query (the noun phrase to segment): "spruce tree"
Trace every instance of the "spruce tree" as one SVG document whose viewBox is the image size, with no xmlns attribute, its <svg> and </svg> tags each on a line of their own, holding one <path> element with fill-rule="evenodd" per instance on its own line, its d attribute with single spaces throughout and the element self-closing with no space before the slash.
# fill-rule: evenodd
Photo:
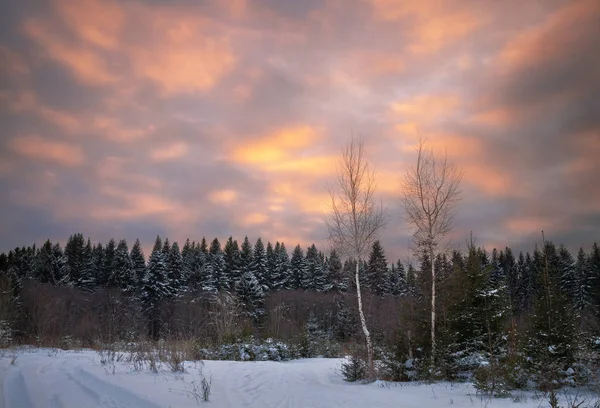
<svg viewBox="0 0 600 408">
<path fill-rule="evenodd" d="M 133 264 L 130 257 L 128 246 L 124 239 L 119 242 L 116 248 L 110 275 L 107 284 L 108 287 L 119 289 L 124 295 L 128 296 L 134 293 L 135 285 L 135 274 L 133 268 Z"/>
<path fill-rule="evenodd" d="M 181 283 L 183 292 L 188 286 L 191 277 L 193 272 L 194 258 L 194 248 L 195 243 L 191 242 L 188 237 L 181 251 L 182 261 Z"/>
<path fill-rule="evenodd" d="M 259 237 L 256 242 L 250 266 L 251 271 L 258 281 L 263 291 L 266 292 L 270 290 L 270 286 L 271 282 L 268 281 L 267 259 L 266 252 L 264 245 L 261 238 Z"/>
<path fill-rule="evenodd" d="M 340 258 L 336 250 L 334 248 L 330 253 L 328 260 L 328 277 L 333 290 L 341 292 L 346 292 L 348 289 L 349 280 L 348 276 L 343 274 L 343 266 Z"/>
<path fill-rule="evenodd" d="M 528 334 L 525 352 L 530 358 L 529 367 L 537 382 L 540 389 L 546 390 L 560 383 L 562 374 L 574 363 L 575 339 L 575 330 L 574 317 L 565 292 L 561 290 L 560 258 L 555 246 L 550 242 L 546 242 L 542 251 L 536 248 L 534 259 L 536 278 L 539 288 L 534 299 L 534 309 L 533 320 Z"/>
<path fill-rule="evenodd" d="M 236 294 L 240 302 L 243 306 L 248 316 L 252 317 L 256 322 L 265 314 L 264 305 L 264 301 L 265 295 L 261 285 L 255 275 L 251 271 L 247 271 L 242 274 L 241 278 L 236 287 Z"/>
<path fill-rule="evenodd" d="M 303 251 L 300 245 L 297 245 L 294 250 L 291 257 L 289 275 L 288 280 L 288 288 L 293 290 L 302 288 L 302 280 L 305 275 L 306 266 Z"/>
<path fill-rule="evenodd" d="M 83 260 L 84 264 L 79 284 L 77 286 L 87 291 L 93 291 L 96 285 L 95 278 L 97 274 L 97 265 L 94 258 L 93 248 L 90 239 L 88 238 L 83 254 Z"/>
<path fill-rule="evenodd" d="M 50 240 L 47 240 L 40 249 L 37 253 L 34 265 L 34 276 L 39 282 L 43 283 L 47 283 L 56 284 L 56 277 L 54 274 L 53 266 L 55 261 L 54 256 L 53 248 Z M 5 256 L 4 254 L 1 255 Z"/>
<path fill-rule="evenodd" d="M 214 238 L 209 249 L 208 260 L 207 264 L 210 266 L 211 274 L 211 282 L 213 287 L 209 290 L 218 292 L 222 290 L 228 290 L 230 286 L 230 282 L 229 277 L 226 273 L 226 264 L 219 240 Z M 209 285 L 205 283 L 205 288 L 208 289 Z"/>
<path fill-rule="evenodd" d="M 154 339 L 158 339 L 162 323 L 160 311 L 160 307 L 164 299 L 168 298 L 172 294 L 172 289 L 170 285 L 165 257 L 161 240 L 159 236 L 157 236 L 153 250 L 148 261 L 147 272 L 144 279 L 141 300 L 147 314 L 149 334 Z"/>
<path fill-rule="evenodd" d="M 389 293 L 390 289 L 389 275 L 388 271 L 387 262 L 383 248 L 378 240 L 373 243 L 369 258 L 366 277 L 366 287 L 370 288 L 373 293 L 379 296 Z"/>
<path fill-rule="evenodd" d="M 575 279 L 574 292 L 574 307 L 580 315 L 584 309 L 591 307 L 593 304 L 593 297 L 591 281 L 591 267 L 589 258 L 582 248 L 580 248 L 577 258 L 574 270 Z"/>
<path fill-rule="evenodd" d="M 183 258 L 180 251 L 178 243 L 175 241 L 171 246 L 168 254 L 167 263 L 168 272 L 167 273 L 172 291 L 171 295 L 177 297 L 181 295 L 183 291 L 183 283 L 184 263 Z"/>
<path fill-rule="evenodd" d="M 244 240 L 241 246 L 240 261 L 240 270 L 242 274 L 251 270 L 251 266 L 253 254 L 253 249 L 247 236 L 245 236 Z"/>
<path fill-rule="evenodd" d="M 136 285 L 141 289 L 146 272 L 146 262 L 145 258 L 139 239 L 136 240 L 130 252 L 130 257 L 132 264 L 133 271 L 135 276 Z"/>
<path fill-rule="evenodd" d="M 282 290 L 289 289 L 289 283 L 288 279 L 290 275 L 290 267 L 291 269 L 290 259 L 286 249 L 285 244 L 277 242 L 275 248 L 274 252 L 275 260 L 275 268 L 272 274 L 273 290 Z"/>
<path fill-rule="evenodd" d="M 116 249 L 116 244 L 115 240 L 111 238 L 108 243 L 104 249 L 103 266 L 98 276 L 97 281 L 98 286 L 106 287 L 109 278 L 112 272 L 112 267 Z"/>
<path fill-rule="evenodd" d="M 85 252 L 84 254 L 85 240 L 83 235 L 78 233 L 70 236 L 66 244 L 64 253 L 65 257 L 65 262 L 63 266 L 63 280 L 71 285 L 78 287 L 80 286 L 84 277 L 83 276 L 85 265 Z"/>
<path fill-rule="evenodd" d="M 304 274 L 301 281 L 302 288 L 306 290 L 325 291 L 327 284 L 324 263 L 316 247 L 313 243 L 308 249 L 304 261 L 305 266 L 304 269 Z"/>
<path fill-rule="evenodd" d="M 396 264 L 392 264 L 392 266 L 389 275 L 389 289 L 388 293 L 394 297 L 403 296 L 408 293 L 408 289 L 406 280 L 406 276 L 402 262 L 399 259 Z"/>
<path fill-rule="evenodd" d="M 230 284 L 228 289 L 233 291 L 235 288 L 241 277 L 241 256 L 239 246 L 237 240 L 235 240 L 230 236 L 228 240 L 225 245 L 224 250 L 225 272 L 229 278 Z"/>
</svg>

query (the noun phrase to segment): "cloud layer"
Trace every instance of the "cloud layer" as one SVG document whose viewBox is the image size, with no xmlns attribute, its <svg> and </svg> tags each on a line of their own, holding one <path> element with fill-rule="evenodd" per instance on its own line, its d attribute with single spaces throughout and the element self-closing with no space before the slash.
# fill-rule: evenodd
<svg viewBox="0 0 600 408">
<path fill-rule="evenodd" d="M 58 0 L 4 4 L 0 19 L 0 184 L 0 251 L 48 239 L 63 240 L 75 231 L 99 240 L 140 237 L 148 246 L 157 233 L 178 240 L 233 236 L 285 241 L 289 245 L 327 242 L 322 213 L 328 208 L 327 182 L 334 182 L 336 161 L 342 146 L 352 133 L 365 136 L 369 153 L 379 172 L 379 190 L 391 219 L 382 239 L 390 257 L 404 256 L 410 235 L 399 204 L 401 171 L 414 160 L 413 144 L 419 131 L 466 172 L 454 239 L 460 246 L 470 232 L 485 246 L 529 248 L 544 230 L 549 238 L 575 247 L 599 240 L 600 220 L 600 58 L 600 3 L 593 0 L 513 3 L 448 1 L 354 0 L 164 1 Z"/>
</svg>

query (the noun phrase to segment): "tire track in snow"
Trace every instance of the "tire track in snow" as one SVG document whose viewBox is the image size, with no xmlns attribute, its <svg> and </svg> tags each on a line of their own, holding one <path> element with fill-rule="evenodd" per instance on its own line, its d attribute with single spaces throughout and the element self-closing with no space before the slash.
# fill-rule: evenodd
<svg viewBox="0 0 600 408">
<path fill-rule="evenodd" d="M 20 369 L 17 368 L 9 371 L 7 377 L 4 382 L 3 386 L 4 394 L 4 406 L 7 408 L 35 408 L 30 399 L 28 390 L 23 376 Z"/>
<path fill-rule="evenodd" d="M 69 372 L 67 375 L 69 379 L 83 390 L 99 407 L 112 408 L 161 408 L 161 407 L 123 388 L 102 380 L 78 366 L 73 374 Z"/>
</svg>

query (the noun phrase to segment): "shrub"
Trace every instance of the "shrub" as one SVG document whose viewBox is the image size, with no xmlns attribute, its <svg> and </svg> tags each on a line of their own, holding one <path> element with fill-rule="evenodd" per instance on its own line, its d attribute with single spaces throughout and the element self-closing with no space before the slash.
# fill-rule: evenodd
<svg viewBox="0 0 600 408">
<path fill-rule="evenodd" d="M 364 360 L 355 355 L 349 355 L 346 359 L 341 366 L 341 372 L 344 380 L 349 382 L 353 382 L 365 379 L 367 371 L 366 364 Z"/>
<path fill-rule="evenodd" d="M 9 346 L 12 342 L 12 331 L 8 322 L 4 320 L 0 320 L 0 348 L 4 348 Z"/>
</svg>

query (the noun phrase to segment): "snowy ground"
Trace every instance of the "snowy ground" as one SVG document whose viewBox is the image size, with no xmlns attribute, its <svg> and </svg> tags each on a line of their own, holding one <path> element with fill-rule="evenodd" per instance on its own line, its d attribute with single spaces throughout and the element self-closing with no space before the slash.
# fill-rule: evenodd
<svg viewBox="0 0 600 408">
<path fill-rule="evenodd" d="M 526 394 L 526 401 L 514 402 L 510 399 L 481 400 L 470 385 L 441 383 L 432 385 L 375 383 L 367 385 L 345 383 L 339 373 L 340 359 L 307 359 L 284 362 L 252 362 L 206 361 L 202 369 L 205 375 L 212 377 L 212 390 L 209 402 L 196 402 L 191 394 L 192 382 L 199 383 L 199 364 L 187 363 L 187 373 L 178 375 L 169 372 L 165 365 L 157 375 L 146 369 L 136 372 L 130 364 L 116 363 L 114 367 L 101 364 L 99 355 L 93 351 L 60 351 L 45 349 L 25 349 L 14 353 L 0 350 L 0 404 L 0 408 L 151 408 L 166 407 L 179 408 L 203 406 L 212 407 L 383 407 L 419 407 L 510 407 L 531 408 L 549 405 L 542 399 L 536 399 L 532 393 Z"/>
</svg>

